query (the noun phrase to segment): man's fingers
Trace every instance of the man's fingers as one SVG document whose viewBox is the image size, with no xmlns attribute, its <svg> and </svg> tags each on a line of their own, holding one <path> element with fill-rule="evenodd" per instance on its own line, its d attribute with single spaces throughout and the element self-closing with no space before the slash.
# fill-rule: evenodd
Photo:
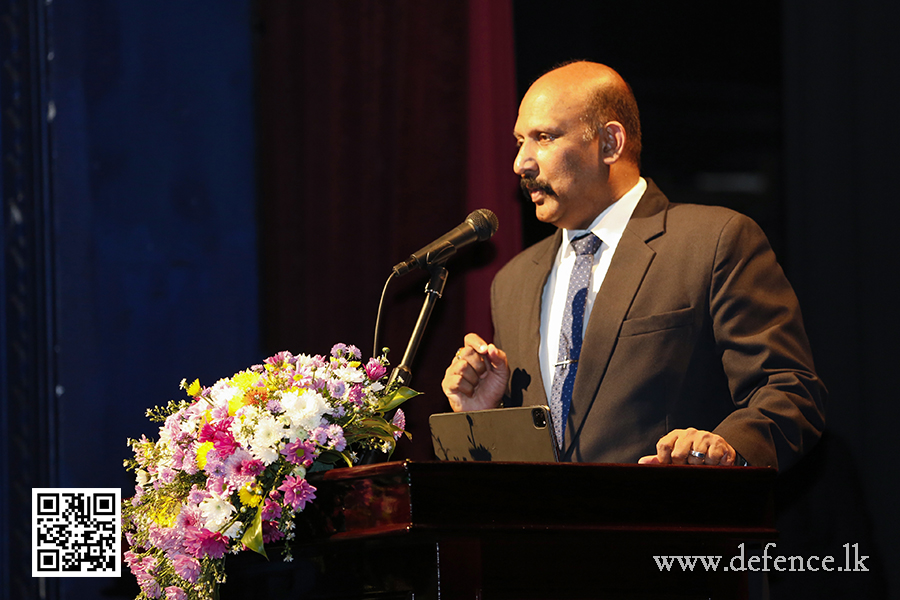
<svg viewBox="0 0 900 600">
<path fill-rule="evenodd" d="M 689 428 L 670 431 L 657 442 L 657 454 L 653 457 L 644 457 L 639 460 L 639 464 L 715 465 L 730 466 L 734 464 L 737 452 L 720 436 L 711 432 Z"/>
<path fill-rule="evenodd" d="M 675 442 L 677 439 L 677 433 L 673 431 L 661 438 L 657 444 L 657 454 L 658 464 L 670 464 Z"/>
</svg>

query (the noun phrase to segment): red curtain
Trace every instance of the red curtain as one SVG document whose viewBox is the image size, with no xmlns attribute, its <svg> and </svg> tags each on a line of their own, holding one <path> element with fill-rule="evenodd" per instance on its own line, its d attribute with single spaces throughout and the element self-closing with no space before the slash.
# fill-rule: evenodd
<svg viewBox="0 0 900 600">
<path fill-rule="evenodd" d="M 400 455 L 421 459 L 431 457 L 428 415 L 448 409 L 439 387 L 442 374 L 467 330 L 476 330 L 490 337 L 488 286 L 494 273 L 521 245 L 518 198 L 512 169 L 515 103 L 511 5 L 507 1 L 470 0 L 467 12 L 460 3 L 369 0 L 334 2 L 297 2 L 293 0 L 266 0 L 258 4 L 258 73 L 260 225 L 264 347 L 269 352 L 286 349 L 296 352 L 327 353 L 335 342 L 354 344 L 370 355 L 378 300 L 391 267 L 422 246 L 459 224 L 473 208 L 491 208 L 500 218 L 500 231 L 490 242 L 473 247 L 451 261 L 445 294 L 437 305 L 413 367 L 412 386 L 425 394 L 407 405 L 408 426 L 415 440 L 400 447 Z M 424 299 L 425 273 L 413 272 L 396 281 L 387 292 L 380 346 L 389 346 L 392 365 L 399 363 Z"/>
</svg>

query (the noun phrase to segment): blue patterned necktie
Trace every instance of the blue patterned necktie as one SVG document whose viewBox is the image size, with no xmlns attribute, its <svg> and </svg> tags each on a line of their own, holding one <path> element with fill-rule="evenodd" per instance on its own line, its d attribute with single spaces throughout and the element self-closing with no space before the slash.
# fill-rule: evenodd
<svg viewBox="0 0 900 600">
<path fill-rule="evenodd" d="M 550 410 L 559 446 L 563 447 L 565 427 L 569 412 L 576 373 L 582 345 L 586 299 L 590 283 L 594 256 L 602 241 L 592 233 L 579 238 L 572 240 L 571 244 L 576 254 L 575 264 L 570 277 L 564 314 L 560 334 L 558 354 L 551 391 Z"/>
</svg>

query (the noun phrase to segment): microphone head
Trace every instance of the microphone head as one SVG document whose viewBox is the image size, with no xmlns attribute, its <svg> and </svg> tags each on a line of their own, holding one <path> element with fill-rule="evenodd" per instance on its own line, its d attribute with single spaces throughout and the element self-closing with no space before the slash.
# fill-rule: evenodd
<svg viewBox="0 0 900 600">
<path fill-rule="evenodd" d="M 485 241 L 494 235 L 497 231 L 499 227 L 498 217 L 492 211 L 483 208 L 472 211 L 465 221 L 472 225 L 476 233 L 478 241 Z"/>
</svg>

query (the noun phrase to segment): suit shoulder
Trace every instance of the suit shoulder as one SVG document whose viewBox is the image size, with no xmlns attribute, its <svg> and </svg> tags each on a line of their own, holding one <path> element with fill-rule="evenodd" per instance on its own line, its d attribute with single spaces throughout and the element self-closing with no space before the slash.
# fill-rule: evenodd
<svg viewBox="0 0 900 600">
<path fill-rule="evenodd" d="M 557 250 L 561 237 L 558 232 L 540 241 L 520 252 L 509 261 L 500 269 L 495 277 L 495 283 L 510 278 L 517 278 L 519 273 L 527 269 L 533 269 L 535 265 Z"/>
<path fill-rule="evenodd" d="M 704 234 L 719 237 L 725 230 L 740 231 L 755 234 L 762 234 L 762 230 L 754 220 L 746 215 L 729 208 L 718 206 L 673 203 L 669 205 L 666 220 L 666 233 L 682 232 L 689 235 L 700 235 Z"/>
</svg>

